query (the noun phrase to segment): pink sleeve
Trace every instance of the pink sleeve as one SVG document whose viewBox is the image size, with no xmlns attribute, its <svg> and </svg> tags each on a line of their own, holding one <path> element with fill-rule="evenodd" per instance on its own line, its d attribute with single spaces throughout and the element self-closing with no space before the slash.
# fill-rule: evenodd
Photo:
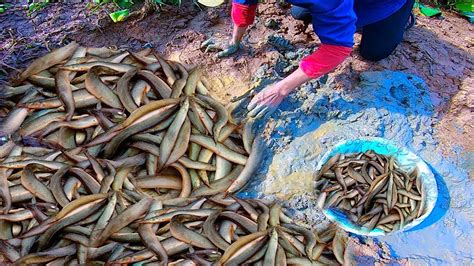
<svg viewBox="0 0 474 266">
<path fill-rule="evenodd" d="M 352 50 L 352 47 L 338 46 L 336 45 L 322 44 L 317 51 L 306 57 L 301 61 L 300 66 L 304 73 L 308 76 L 312 78 L 317 78 L 333 70 L 349 56 Z"/>
<path fill-rule="evenodd" d="M 252 5 L 246 5 L 234 2 L 232 4 L 232 11 L 231 13 L 234 24 L 238 26 L 239 27 L 245 27 L 251 25 L 254 21 L 256 13 L 257 6 L 256 4 Z"/>
</svg>

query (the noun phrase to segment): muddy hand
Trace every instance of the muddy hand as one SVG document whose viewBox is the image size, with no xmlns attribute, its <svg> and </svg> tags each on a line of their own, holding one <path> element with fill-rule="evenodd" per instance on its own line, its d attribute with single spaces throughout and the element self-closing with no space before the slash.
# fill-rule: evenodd
<svg viewBox="0 0 474 266">
<path fill-rule="evenodd" d="M 204 53 L 205 52 L 215 52 L 220 51 L 216 54 L 218 58 L 226 57 L 235 53 L 239 50 L 240 46 L 241 45 L 236 43 L 234 44 L 224 44 L 220 41 L 217 40 L 213 38 L 209 38 L 201 44 L 201 49 L 205 49 Z"/>
<path fill-rule="evenodd" d="M 287 95 L 281 88 L 278 83 L 273 84 L 267 87 L 255 96 L 251 101 L 247 108 L 249 111 L 248 116 L 256 118 L 256 119 L 269 116 L 277 109 L 279 105 Z"/>
</svg>

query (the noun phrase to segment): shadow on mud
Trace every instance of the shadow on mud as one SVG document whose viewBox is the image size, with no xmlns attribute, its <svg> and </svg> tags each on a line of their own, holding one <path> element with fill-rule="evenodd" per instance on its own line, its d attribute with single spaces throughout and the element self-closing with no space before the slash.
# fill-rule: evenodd
<svg viewBox="0 0 474 266">
<path fill-rule="evenodd" d="M 445 215 L 449 208 L 451 199 L 447 186 L 444 180 L 438 171 L 437 171 L 430 165 L 428 165 L 430 169 L 434 175 L 437 182 L 438 193 L 438 197 L 433 210 L 429 216 L 420 224 L 406 231 L 410 232 L 422 229 L 430 226 L 438 221 Z"/>
</svg>

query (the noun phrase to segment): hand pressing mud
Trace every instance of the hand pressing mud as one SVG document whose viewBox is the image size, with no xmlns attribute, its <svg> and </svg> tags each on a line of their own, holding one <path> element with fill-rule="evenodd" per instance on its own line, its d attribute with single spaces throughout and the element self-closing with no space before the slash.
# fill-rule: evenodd
<svg viewBox="0 0 474 266">
<path fill-rule="evenodd" d="M 284 79 L 267 87 L 257 94 L 251 101 L 247 108 L 248 112 L 249 110 L 248 116 L 258 118 L 267 117 L 273 113 L 278 107 L 283 100 L 293 91 L 298 87 L 304 83 L 312 79 L 306 75 L 301 68 L 297 68 L 294 72 Z"/>
<path fill-rule="evenodd" d="M 289 91 L 283 89 L 281 84 L 278 82 L 267 87 L 257 94 L 251 101 L 247 108 L 249 112 L 248 115 L 250 117 L 260 118 L 265 117 L 270 115 L 277 109 L 279 105 L 285 98 L 288 95 Z"/>
<path fill-rule="evenodd" d="M 215 55 L 219 58 L 221 58 L 229 56 L 235 53 L 241 48 L 241 44 L 239 43 L 226 43 L 222 40 L 219 40 L 211 37 L 205 41 L 201 44 L 201 49 L 205 49 L 204 53 L 211 52 L 215 52 L 220 51 Z"/>
</svg>

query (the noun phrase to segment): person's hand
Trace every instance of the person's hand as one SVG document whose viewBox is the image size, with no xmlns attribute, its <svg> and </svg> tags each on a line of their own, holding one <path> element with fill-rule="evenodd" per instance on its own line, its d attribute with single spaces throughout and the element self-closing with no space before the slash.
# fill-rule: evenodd
<svg viewBox="0 0 474 266">
<path fill-rule="evenodd" d="M 257 94 L 251 101 L 247 108 L 249 112 L 248 115 L 250 117 L 259 118 L 267 116 L 274 112 L 278 107 L 283 100 L 289 93 L 281 84 L 282 83 L 278 82 L 267 87 Z"/>
<path fill-rule="evenodd" d="M 215 52 L 220 51 L 216 54 L 218 58 L 220 58 L 230 56 L 238 51 L 240 47 L 240 44 L 238 43 L 225 44 L 224 42 L 220 40 L 216 40 L 215 38 L 209 38 L 201 44 L 201 49 L 205 49 L 204 53 L 205 52 Z"/>
<path fill-rule="evenodd" d="M 286 78 L 278 82 L 267 87 L 257 94 L 251 101 L 247 108 L 249 112 L 247 115 L 249 117 L 253 117 L 258 118 L 265 117 L 269 115 L 275 111 L 286 96 L 298 87 L 312 78 L 308 77 L 300 67 Z"/>
</svg>

